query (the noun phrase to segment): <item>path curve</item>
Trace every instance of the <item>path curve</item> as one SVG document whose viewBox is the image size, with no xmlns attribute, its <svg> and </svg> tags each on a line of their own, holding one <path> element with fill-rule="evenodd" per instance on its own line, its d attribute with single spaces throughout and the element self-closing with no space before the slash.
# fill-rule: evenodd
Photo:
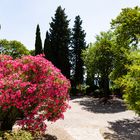
<svg viewBox="0 0 140 140">
<path fill-rule="evenodd" d="M 69 110 L 64 114 L 65 118 L 64 120 L 59 120 L 56 122 L 52 124 L 50 122 L 48 125 L 48 133 L 52 134 L 53 135 L 58 135 L 60 129 L 62 131 L 61 136 L 59 136 L 58 140 L 104 140 L 104 139 L 101 133 L 103 133 L 101 131 L 105 128 L 109 126 L 109 122 L 114 122 L 118 120 L 129 119 L 133 119 L 136 117 L 137 117 L 134 112 L 127 110 L 126 111 L 123 107 L 125 106 L 119 106 L 118 108 L 117 102 L 113 101 L 114 106 L 112 106 L 112 110 L 111 111 L 110 104 L 106 105 L 101 104 L 98 99 L 93 98 L 89 97 L 85 97 L 81 98 L 73 99 L 70 101 L 71 109 Z M 67 139 L 63 138 L 62 139 L 63 135 L 65 138 L 65 135 L 67 135 Z M 103 108 L 106 107 L 106 108 L 104 111 Z M 98 102 L 98 106 L 97 104 Z M 52 130 L 53 128 L 53 132 Z"/>
</svg>

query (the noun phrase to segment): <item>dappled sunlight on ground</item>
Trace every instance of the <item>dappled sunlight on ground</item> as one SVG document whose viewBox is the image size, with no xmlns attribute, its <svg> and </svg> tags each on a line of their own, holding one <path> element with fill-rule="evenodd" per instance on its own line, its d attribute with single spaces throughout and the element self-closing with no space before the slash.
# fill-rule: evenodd
<svg viewBox="0 0 140 140">
<path fill-rule="evenodd" d="M 113 113 L 122 112 L 126 110 L 126 106 L 125 105 L 121 99 L 113 99 L 109 100 L 106 104 L 102 103 L 99 98 L 87 97 L 89 98 L 83 98 L 82 100 L 74 101 L 74 102 L 79 104 L 83 106 L 82 109 L 84 109 L 84 110 L 96 113 Z"/>
<path fill-rule="evenodd" d="M 102 140 L 105 138 L 108 140 L 140 140 L 140 120 L 134 112 L 126 109 L 126 107 L 122 100 L 116 98 L 109 100 L 110 101 L 105 104 L 100 101 L 99 98 L 88 97 L 84 97 L 80 96 L 81 97 L 72 97 L 70 101 L 71 109 L 67 111 L 64 115 L 65 116 L 64 120 L 59 120 L 53 124 L 50 124 L 50 130 L 55 130 L 50 132 L 51 135 L 60 135 L 60 137 L 64 137 L 65 133 L 67 131 L 67 135 L 70 140 Z M 58 140 L 62 140 L 63 139 L 58 139 Z M 61 134 L 60 132 L 61 129 Z"/>
<path fill-rule="evenodd" d="M 127 119 L 119 120 L 115 122 L 108 122 L 109 124 L 108 131 L 103 133 L 104 138 L 111 140 L 140 140 L 140 118 L 136 118 L 132 119 Z"/>
</svg>

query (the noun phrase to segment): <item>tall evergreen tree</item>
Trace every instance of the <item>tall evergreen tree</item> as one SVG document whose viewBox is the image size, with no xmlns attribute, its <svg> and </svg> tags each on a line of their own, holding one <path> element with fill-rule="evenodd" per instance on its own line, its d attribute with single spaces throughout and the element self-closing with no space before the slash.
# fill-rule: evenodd
<svg viewBox="0 0 140 140">
<path fill-rule="evenodd" d="M 40 32 L 40 28 L 39 25 L 37 25 L 36 32 L 35 46 L 35 55 L 41 54 L 42 52 L 42 44 Z"/>
<path fill-rule="evenodd" d="M 44 43 L 44 52 L 45 56 L 48 60 L 52 60 L 51 59 L 53 55 L 52 50 L 50 44 L 50 36 L 48 30 L 46 33 L 46 37 Z"/>
<path fill-rule="evenodd" d="M 84 70 L 84 63 L 81 57 L 82 53 L 82 49 L 83 51 L 86 47 L 85 36 L 86 36 L 85 32 L 82 28 L 82 21 L 79 15 L 75 17 L 74 26 L 72 30 L 72 46 L 71 44 L 72 51 L 71 49 L 72 53 L 71 57 L 72 69 L 72 74 L 73 80 L 75 85 L 80 84 L 84 83 L 83 82 Z"/>
<path fill-rule="evenodd" d="M 62 9 L 61 6 L 59 6 L 56 11 L 54 18 L 52 18 L 52 22 L 50 24 L 50 43 L 51 53 L 51 57 L 50 57 L 52 62 L 56 67 L 60 69 L 63 74 L 68 78 L 70 78 L 70 67 L 69 56 L 69 52 L 70 34 L 70 30 L 68 26 L 69 26 L 69 20 L 67 20 L 67 17 L 65 13 L 65 9 Z"/>
</svg>

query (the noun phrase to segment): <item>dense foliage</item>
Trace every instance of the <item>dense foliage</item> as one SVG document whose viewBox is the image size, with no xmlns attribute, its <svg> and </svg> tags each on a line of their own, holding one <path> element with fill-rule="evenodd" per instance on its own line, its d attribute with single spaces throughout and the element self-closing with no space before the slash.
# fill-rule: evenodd
<svg viewBox="0 0 140 140">
<path fill-rule="evenodd" d="M 50 36 L 48 30 L 46 33 L 46 37 L 44 43 L 44 52 L 45 56 L 48 60 L 52 60 L 53 56 L 53 51 L 50 44 Z"/>
<path fill-rule="evenodd" d="M 129 60 L 127 59 L 127 55 L 132 51 L 136 50 L 139 45 L 140 29 L 140 9 L 139 7 L 136 7 L 132 8 L 124 8 L 114 20 L 112 20 L 111 25 L 112 28 L 114 33 L 115 41 L 115 45 L 114 50 L 115 54 L 114 69 L 113 73 L 112 74 L 112 79 L 114 79 L 114 80 L 126 74 L 127 73 L 127 69 L 126 69 L 125 65 L 129 63 Z"/>
<path fill-rule="evenodd" d="M 30 50 L 29 53 L 30 51 L 30 55 L 35 56 L 35 50 Z"/>
<path fill-rule="evenodd" d="M 0 55 L 0 112 L 0 119 L 2 122 L 0 130 L 12 129 L 13 124 L 15 123 L 17 119 L 21 119 L 17 123 L 23 127 L 21 128 L 33 131 L 39 131 L 44 132 L 46 129 L 46 125 L 44 122 L 46 119 L 50 121 L 55 121 L 60 118 L 64 118 L 63 114 L 69 106 L 67 101 L 69 100 L 68 89 L 70 88 L 70 84 L 68 80 L 63 76 L 57 68 L 53 66 L 51 62 L 48 61 L 41 56 L 24 56 L 20 58 L 22 59 L 17 59 L 13 60 L 12 57 L 4 55 Z"/>
<path fill-rule="evenodd" d="M 129 65 L 126 65 L 127 70 L 128 68 L 128 73 L 122 77 L 117 80 L 116 81 L 118 85 L 120 85 L 121 88 L 123 88 L 123 90 L 125 94 L 124 93 L 124 98 L 126 102 L 128 105 L 129 109 L 135 110 L 137 114 L 138 113 L 140 116 L 140 54 L 137 52 L 132 52 L 134 53 L 130 53 L 132 54 L 128 56 L 128 58 L 131 62 L 133 64 Z"/>
<path fill-rule="evenodd" d="M 19 130 L 18 132 L 5 132 L 2 137 L 3 139 L 4 140 L 33 140 L 34 139 L 31 133 L 23 130 Z M 1 137 L 0 136 L 0 138 L 1 138 Z"/>
<path fill-rule="evenodd" d="M 136 46 L 137 47 L 139 40 L 140 28 L 139 24 L 140 26 L 140 9 L 139 7 L 135 7 L 133 8 L 126 8 L 122 9 L 121 13 L 113 20 L 112 20 L 111 24 L 112 28 L 114 31 L 117 38 L 117 44 L 119 45 L 123 45 L 123 47 L 127 48 Z"/>
<path fill-rule="evenodd" d="M 70 30 L 68 26 L 69 26 L 69 20 L 67 20 L 67 17 L 65 13 L 65 9 L 62 9 L 61 6 L 59 6 L 56 11 L 54 18 L 52 18 L 52 22 L 50 24 L 50 31 L 49 35 L 50 43 L 48 50 L 49 49 L 48 53 L 52 53 L 47 55 L 46 55 L 48 60 L 50 60 L 56 67 L 60 69 L 63 74 L 69 79 L 70 77 L 70 67 L 69 56 L 69 52 L 70 34 Z M 47 52 L 45 53 L 47 54 Z M 48 35 L 47 36 L 48 38 Z M 46 51 L 46 48 L 45 49 Z"/>
<path fill-rule="evenodd" d="M 30 53 L 28 49 L 20 42 L 15 40 L 11 41 L 9 41 L 5 39 L 4 40 L 0 40 L 0 53 L 3 54 L 9 55 L 13 57 L 13 58 L 20 57 L 23 55 L 29 55 Z"/>
<path fill-rule="evenodd" d="M 43 50 L 42 52 L 42 43 L 41 38 L 40 29 L 39 25 L 37 25 L 36 32 L 35 46 L 35 55 L 42 54 Z"/>
<path fill-rule="evenodd" d="M 84 63 L 82 59 L 82 51 L 85 50 L 86 46 L 85 37 L 86 36 L 85 32 L 82 28 L 82 21 L 80 17 L 81 16 L 76 16 L 75 19 L 74 26 L 72 30 L 71 48 L 71 55 L 70 55 L 72 67 L 71 69 L 72 71 L 72 81 L 74 81 L 74 84 L 75 86 L 79 84 L 83 84 L 84 78 Z"/>
<path fill-rule="evenodd" d="M 112 73 L 113 65 L 113 61 L 114 57 L 113 50 L 112 51 L 113 45 L 111 39 L 112 34 L 110 32 L 104 33 L 106 32 L 102 32 L 99 36 L 96 37 L 96 42 L 84 51 L 83 56 L 85 64 L 89 78 L 93 80 L 92 83 L 94 83 L 94 81 L 95 77 L 98 81 L 99 86 L 101 90 L 103 93 L 103 95 L 108 96 L 110 92 L 109 91 L 109 78 L 111 71 Z"/>
</svg>

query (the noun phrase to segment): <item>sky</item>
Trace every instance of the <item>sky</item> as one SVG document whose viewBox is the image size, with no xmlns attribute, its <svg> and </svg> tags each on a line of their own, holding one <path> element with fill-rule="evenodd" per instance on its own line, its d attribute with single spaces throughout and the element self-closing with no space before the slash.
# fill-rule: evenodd
<svg viewBox="0 0 140 140">
<path fill-rule="evenodd" d="M 44 44 L 45 34 L 46 36 L 46 31 L 49 30 L 49 23 L 53 20 L 50 18 L 54 17 L 55 12 L 58 6 L 65 8 L 65 12 L 68 17 L 70 21 L 70 28 L 72 28 L 74 24 L 75 16 L 80 15 L 81 18 L 83 22 L 82 27 L 85 30 L 86 34 L 86 40 L 87 44 L 95 41 L 95 36 L 99 34 L 102 31 L 106 31 L 110 29 L 110 24 L 111 20 L 116 18 L 116 16 L 120 13 L 122 8 L 138 6 L 140 6 L 140 1 L 138 0 L 0 0 L 0 22 L 1 26 L 0 35 L 0 39 L 15 40 L 19 41 L 22 43 L 30 50 L 34 49 L 36 28 L 37 24 L 39 24 L 41 32 L 42 44 Z"/>
</svg>

